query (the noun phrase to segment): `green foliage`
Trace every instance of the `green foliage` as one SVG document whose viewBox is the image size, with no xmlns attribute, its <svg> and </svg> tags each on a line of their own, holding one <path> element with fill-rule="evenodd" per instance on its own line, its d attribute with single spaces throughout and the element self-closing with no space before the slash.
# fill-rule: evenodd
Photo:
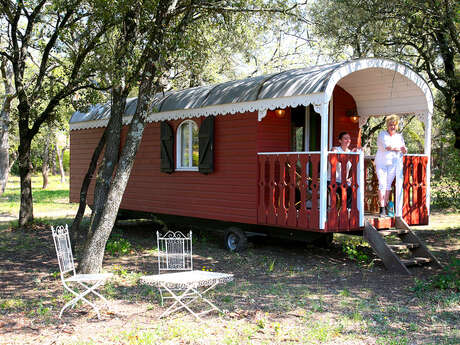
<svg viewBox="0 0 460 345">
<path fill-rule="evenodd" d="M 357 261 L 357 262 L 366 264 L 369 263 L 370 259 L 369 255 L 363 250 L 363 246 L 359 243 L 355 243 L 355 242 L 351 240 L 346 240 L 342 245 L 342 251 L 351 259 Z"/>
<path fill-rule="evenodd" d="M 431 207 L 438 210 L 445 209 L 456 210 L 460 210 L 460 181 L 455 179 L 451 177 L 441 177 L 439 178 L 433 178 L 431 182 Z"/>
<path fill-rule="evenodd" d="M 450 289 L 457 291 L 460 291 L 460 259 L 456 258 L 452 258 L 450 264 L 444 267 L 443 272 L 439 274 L 433 279 L 432 284 L 433 288 L 438 288 L 443 290 Z"/>
<path fill-rule="evenodd" d="M 384 57 L 411 64 L 412 68 L 421 73 L 441 95 L 436 101 L 437 108 L 441 109 L 444 119 L 450 120 L 450 130 L 455 132 L 457 149 L 460 147 L 460 110 L 455 102 L 459 91 L 458 64 L 460 53 L 458 15 L 460 8 L 459 2 L 455 0 L 437 1 L 395 0 L 389 2 L 385 0 L 319 0 L 314 2 L 311 9 L 312 27 L 315 32 L 331 50 L 331 54 L 336 61 L 375 56 Z"/>
<path fill-rule="evenodd" d="M 122 277 L 126 277 L 128 274 L 128 273 L 127 269 L 122 266 L 117 264 L 113 268 L 113 272 L 118 275 Z"/>
<path fill-rule="evenodd" d="M 21 310 L 25 308 L 25 302 L 21 299 L 1 299 L 0 302 L 0 311 L 6 311 L 4 312 L 12 311 Z"/>
<path fill-rule="evenodd" d="M 106 247 L 106 251 L 112 255 L 112 256 L 116 255 L 119 256 L 126 255 L 130 253 L 132 249 L 132 246 L 130 242 L 124 238 L 123 238 L 121 234 L 116 232 L 113 232 L 107 242 Z"/>
<path fill-rule="evenodd" d="M 421 297 L 425 293 L 436 289 L 445 290 L 451 290 L 459 292 L 460 290 L 460 259 L 452 258 L 449 264 L 443 268 L 442 272 L 438 274 L 433 278 L 427 281 L 423 280 L 415 279 L 415 285 L 411 290 L 416 293 L 417 296 Z"/>
<path fill-rule="evenodd" d="M 276 260 L 277 259 L 273 259 L 270 263 L 268 269 L 269 272 L 273 272 Z"/>
</svg>

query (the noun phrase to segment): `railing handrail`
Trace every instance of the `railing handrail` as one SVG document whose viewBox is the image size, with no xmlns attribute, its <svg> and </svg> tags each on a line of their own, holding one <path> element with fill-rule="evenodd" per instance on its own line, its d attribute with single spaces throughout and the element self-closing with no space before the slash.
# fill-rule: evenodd
<svg viewBox="0 0 460 345">
<path fill-rule="evenodd" d="M 269 155 L 292 154 L 320 154 L 320 151 L 298 151 L 294 152 L 262 152 L 256 153 L 259 155 Z M 342 154 L 359 155 L 360 153 L 360 151 L 354 152 L 350 151 L 350 152 L 328 151 L 327 153 L 330 154 Z"/>
<path fill-rule="evenodd" d="M 292 154 L 320 154 L 320 151 L 301 151 L 297 152 L 262 152 L 256 153 L 259 155 L 269 155 Z"/>
<path fill-rule="evenodd" d="M 428 157 L 428 155 L 426 154 L 404 154 L 401 156 L 405 157 L 403 156 L 418 157 Z M 375 155 L 367 155 L 363 158 L 367 160 L 371 159 L 375 159 Z"/>
<path fill-rule="evenodd" d="M 328 154 L 343 154 L 358 155 L 360 154 L 360 151 L 353 152 L 353 151 L 346 152 L 332 151 L 328 151 Z"/>
</svg>

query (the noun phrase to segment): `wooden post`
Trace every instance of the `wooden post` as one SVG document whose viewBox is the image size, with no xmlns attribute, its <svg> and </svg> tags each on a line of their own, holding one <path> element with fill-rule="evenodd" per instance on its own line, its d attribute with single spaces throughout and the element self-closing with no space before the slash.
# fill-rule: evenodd
<svg viewBox="0 0 460 345">
<path fill-rule="evenodd" d="M 320 206 L 319 223 L 319 227 L 321 230 L 325 230 L 326 221 L 327 215 L 327 176 L 328 154 L 328 123 L 329 125 L 328 116 L 328 103 L 322 103 L 320 112 L 321 118 L 321 128 L 320 169 Z"/>
</svg>

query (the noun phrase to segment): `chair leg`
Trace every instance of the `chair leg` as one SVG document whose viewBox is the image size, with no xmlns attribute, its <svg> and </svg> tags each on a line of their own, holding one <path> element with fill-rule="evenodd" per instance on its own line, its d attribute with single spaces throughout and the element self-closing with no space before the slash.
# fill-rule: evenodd
<svg viewBox="0 0 460 345">
<path fill-rule="evenodd" d="M 67 303 L 61 310 L 59 316 L 60 320 L 62 317 L 62 315 L 65 309 L 69 307 L 69 306 L 74 307 L 75 305 L 80 299 L 84 301 L 92 307 L 96 312 L 98 316 L 98 319 L 100 319 L 100 317 L 99 308 L 93 303 L 87 300 L 87 299 L 83 297 L 85 295 L 80 295 L 76 293 L 69 289 L 76 297 Z"/>
<path fill-rule="evenodd" d="M 100 284 L 96 286 L 95 284 L 94 287 L 95 288 L 91 288 L 84 284 L 85 283 L 79 282 L 77 282 L 85 288 L 90 290 L 90 292 L 94 294 L 104 301 L 104 305 L 105 304 L 107 308 L 109 308 L 108 301 L 104 296 L 100 294 L 96 291 L 95 290 L 96 287 L 98 287 L 104 283 L 106 281 L 100 281 Z"/>
<path fill-rule="evenodd" d="M 214 288 L 217 284 L 214 284 L 202 292 L 200 292 L 196 289 L 193 289 L 194 292 L 204 301 L 210 305 L 213 308 L 207 311 L 208 312 L 209 312 L 213 310 L 216 310 L 222 313 L 222 311 L 214 304 L 209 300 L 203 296 L 206 292 Z"/>
<path fill-rule="evenodd" d="M 158 287 L 158 289 L 160 294 L 161 300 L 161 304 L 160 304 L 163 308 L 164 303 L 164 299 L 161 287 Z"/>
<path fill-rule="evenodd" d="M 104 281 L 97 281 L 93 286 L 89 287 L 84 284 L 80 282 L 77 282 L 81 285 L 88 289 L 87 290 L 80 294 L 76 292 L 69 287 L 64 282 L 64 287 L 70 292 L 76 296 L 76 297 L 64 305 L 59 315 L 59 318 L 61 318 L 63 313 L 65 309 L 72 305 L 73 306 L 80 300 L 84 301 L 85 302 L 89 305 L 96 311 L 99 320 L 101 318 L 100 315 L 99 309 L 96 305 L 85 298 L 85 296 L 89 294 L 90 293 L 95 293 L 95 294 L 100 296 L 100 294 L 96 293 L 94 290 L 101 285 Z M 104 297 L 103 299 L 106 301 Z"/>
<path fill-rule="evenodd" d="M 220 309 L 209 300 L 202 295 L 214 288 L 218 284 L 216 283 L 201 292 L 196 288 L 192 286 L 184 290 L 184 292 L 180 294 L 176 294 L 170 289 L 166 286 L 163 286 L 164 289 L 169 292 L 174 300 L 175 300 L 171 306 L 161 314 L 159 318 L 167 316 L 181 309 L 185 309 L 188 311 L 200 321 L 204 321 L 199 316 L 215 310 L 222 312 Z M 207 303 L 211 308 L 207 310 L 197 313 L 192 310 L 189 305 L 198 299 L 200 299 Z M 190 298 L 190 300 L 184 302 L 184 298 Z"/>
<path fill-rule="evenodd" d="M 197 298 L 195 298 L 187 303 L 185 303 L 181 300 L 185 297 L 190 295 L 189 291 L 193 291 L 192 287 L 187 288 L 183 293 L 179 295 L 174 293 L 174 292 L 167 287 L 163 286 L 164 289 L 169 292 L 175 301 L 168 309 L 161 314 L 159 318 L 161 318 L 171 314 L 172 313 L 184 308 L 188 311 L 200 321 L 202 321 L 202 319 L 191 309 L 187 305 Z M 180 306 L 175 308 L 174 307 L 178 304 L 180 304 Z"/>
</svg>

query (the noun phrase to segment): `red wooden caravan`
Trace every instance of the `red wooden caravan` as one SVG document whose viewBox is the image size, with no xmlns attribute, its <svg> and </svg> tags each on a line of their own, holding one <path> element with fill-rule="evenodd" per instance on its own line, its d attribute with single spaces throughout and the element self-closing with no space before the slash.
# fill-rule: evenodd
<svg viewBox="0 0 460 345">
<path fill-rule="evenodd" d="M 363 231 L 365 224 L 365 215 L 372 212 L 375 205 L 375 177 L 371 158 L 361 153 L 337 154 L 330 151 L 340 131 L 348 131 L 352 137 L 352 147 L 357 145 L 359 128 L 372 116 L 383 116 L 395 113 L 402 116 L 416 114 L 425 125 L 425 152 L 405 155 L 403 164 L 398 171 L 396 185 L 402 192 L 395 195 L 396 216 L 402 216 L 408 224 L 427 224 L 429 215 L 430 146 L 431 120 L 433 109 L 432 94 L 426 82 L 407 66 L 386 59 L 361 59 L 341 63 L 298 69 L 221 84 L 156 95 L 120 210 L 141 211 L 163 217 L 191 220 L 248 231 L 289 236 L 293 234 L 347 232 Z M 109 106 L 97 105 L 87 113 L 75 113 L 70 121 L 71 137 L 71 173 L 70 200 L 78 203 L 81 184 L 94 149 L 107 123 Z M 335 176 L 337 162 L 344 164 L 351 163 L 352 207 L 347 210 L 346 197 L 337 196 Z M 136 106 L 136 99 L 128 101 L 124 123 L 123 136 Z"/>
</svg>

